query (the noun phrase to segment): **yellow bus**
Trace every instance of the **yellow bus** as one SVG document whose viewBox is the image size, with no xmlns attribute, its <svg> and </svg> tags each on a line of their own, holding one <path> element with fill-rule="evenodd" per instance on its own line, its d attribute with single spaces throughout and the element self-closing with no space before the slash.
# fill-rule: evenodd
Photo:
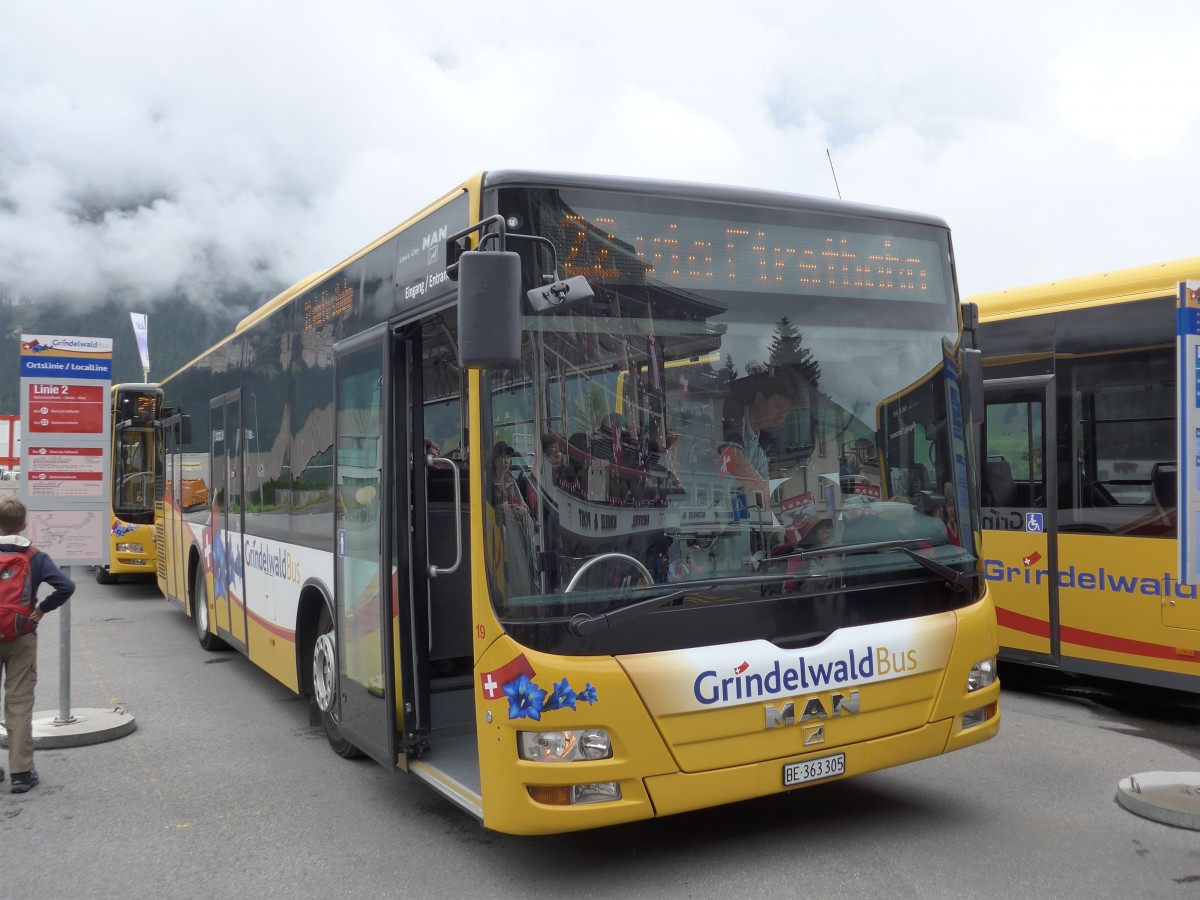
<svg viewBox="0 0 1200 900">
<path fill-rule="evenodd" d="M 1176 296 L 1179 282 L 1200 276 L 1200 257 L 1083 276 L 977 296 L 980 347 L 984 354 L 986 410 L 981 483 L 986 578 L 996 603 L 1004 659 L 1081 674 L 1191 691 L 1200 691 L 1200 609 L 1195 586 L 1182 584 L 1178 561 L 1176 493 L 1177 447 Z"/>
<path fill-rule="evenodd" d="M 161 390 L 156 383 L 115 384 L 111 390 L 112 402 L 110 498 L 109 564 L 95 566 L 95 579 L 102 584 L 115 583 L 121 575 L 152 576 L 156 570 L 156 551 L 154 538 L 155 484 L 157 473 L 161 471 L 161 462 L 157 457 L 163 446 L 156 436 L 155 427 L 161 416 Z"/>
<path fill-rule="evenodd" d="M 963 433 L 962 332 L 949 232 L 939 218 L 762 191 L 618 178 L 494 170 L 471 178 L 347 259 L 290 288 L 247 317 L 227 338 L 163 381 L 165 473 L 159 528 L 161 592 L 191 615 L 202 647 L 230 646 L 313 703 L 336 754 L 363 755 L 420 780 L 497 832 L 564 832 L 662 816 L 791 790 L 961 749 L 995 736 L 1000 723 L 995 613 L 981 580 L 977 520 L 950 539 L 932 486 L 951 482 L 974 496 L 973 460 Z M 858 441 L 872 470 L 840 472 L 841 446 Z"/>
</svg>

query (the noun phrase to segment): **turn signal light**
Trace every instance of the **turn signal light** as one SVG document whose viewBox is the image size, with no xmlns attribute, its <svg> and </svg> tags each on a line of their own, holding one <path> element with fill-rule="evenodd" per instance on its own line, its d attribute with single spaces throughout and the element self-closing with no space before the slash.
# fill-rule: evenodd
<svg viewBox="0 0 1200 900">
<path fill-rule="evenodd" d="M 621 799 L 621 791 L 618 782 L 605 782 L 558 786 L 527 785 L 527 790 L 531 798 L 536 802 L 548 805 L 563 806 L 616 801 Z"/>
</svg>

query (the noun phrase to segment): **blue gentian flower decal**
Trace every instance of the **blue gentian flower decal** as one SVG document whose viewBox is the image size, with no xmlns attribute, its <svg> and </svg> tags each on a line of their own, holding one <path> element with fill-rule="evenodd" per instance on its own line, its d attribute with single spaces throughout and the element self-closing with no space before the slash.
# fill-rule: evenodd
<svg viewBox="0 0 1200 900">
<path fill-rule="evenodd" d="M 509 720 L 526 719 L 540 721 L 543 712 L 568 709 L 577 712 L 577 704 L 581 699 L 592 705 L 598 701 L 595 687 L 589 682 L 581 693 L 572 688 L 567 677 L 553 683 L 549 692 L 534 682 L 535 672 L 523 655 L 502 666 L 479 676 L 485 699 L 500 699 L 502 695 L 507 698 L 509 707 L 508 716 Z M 229 566 L 228 554 L 232 548 L 226 547 L 223 552 L 214 553 L 214 558 L 224 557 L 224 565 Z"/>
<path fill-rule="evenodd" d="M 213 546 L 213 566 L 215 599 L 223 599 L 227 596 L 228 578 L 228 548 L 224 533 L 218 530 Z"/>
<path fill-rule="evenodd" d="M 543 710 L 551 710 L 565 708 L 576 709 L 577 693 L 570 688 L 568 681 L 565 677 L 560 683 L 553 685 L 553 689 L 544 706 Z"/>
<path fill-rule="evenodd" d="M 214 586 L 214 592 L 217 599 L 233 601 L 235 584 L 240 583 L 241 553 L 237 543 L 229 533 L 222 530 L 216 533 L 212 546 Z"/>
<path fill-rule="evenodd" d="M 515 680 L 504 685 L 504 691 L 509 700 L 509 719 L 528 718 L 539 722 L 547 692 L 531 681 L 527 675 L 522 674 Z"/>
</svg>

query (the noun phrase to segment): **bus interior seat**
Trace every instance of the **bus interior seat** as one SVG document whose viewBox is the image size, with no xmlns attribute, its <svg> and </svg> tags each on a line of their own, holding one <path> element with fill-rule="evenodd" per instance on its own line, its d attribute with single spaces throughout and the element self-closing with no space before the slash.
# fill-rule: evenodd
<svg viewBox="0 0 1200 900">
<path fill-rule="evenodd" d="M 1151 478 L 1153 497 L 1156 504 L 1160 510 L 1166 511 L 1175 509 L 1177 501 L 1177 465 L 1173 462 L 1160 462 L 1153 465 L 1151 473 Z"/>
<path fill-rule="evenodd" d="M 586 467 L 585 459 L 591 456 L 591 443 L 587 434 L 583 432 L 575 432 L 568 438 L 567 459 L 578 468 Z"/>
<path fill-rule="evenodd" d="M 447 567 L 453 560 L 458 531 L 462 536 L 464 559 L 469 558 L 470 542 L 469 511 L 469 469 L 465 459 L 456 462 L 459 481 L 459 507 L 455 505 L 455 481 L 456 467 L 443 462 L 425 470 L 428 508 L 428 544 L 431 564 Z M 469 566 L 463 564 L 452 574 L 444 574 L 429 580 L 430 627 L 431 635 L 430 660 L 436 663 L 470 656 L 472 652 Z"/>
<path fill-rule="evenodd" d="M 612 438 L 604 434 L 593 439 L 591 443 L 591 453 L 594 458 L 610 461 L 615 458 L 615 446 Z"/>
<path fill-rule="evenodd" d="M 932 487 L 928 470 L 924 464 L 918 463 L 914 463 L 910 466 L 909 485 L 909 492 L 911 496 L 915 496 L 922 491 Z"/>
<path fill-rule="evenodd" d="M 454 469 L 443 462 L 427 470 L 427 479 L 428 501 L 436 503 L 451 503 L 454 499 Z M 465 462 L 458 462 L 461 498 L 465 505 L 468 494 L 468 470 Z"/>
<path fill-rule="evenodd" d="M 470 657 L 473 651 L 471 636 L 472 613 L 469 566 L 464 563 L 454 572 L 429 579 L 430 659 L 436 661 Z M 462 508 L 456 512 L 453 502 L 451 479 L 444 479 L 451 493 L 449 502 L 430 501 L 428 512 L 428 545 L 430 549 L 430 562 L 439 566 L 448 566 L 453 561 L 456 542 L 456 530 L 462 535 L 464 561 L 470 558 L 470 513 L 466 507 L 465 494 Z"/>
<path fill-rule="evenodd" d="M 1094 481 L 1089 483 L 1086 489 L 1085 500 L 1088 506 L 1095 507 L 1109 507 L 1119 505 L 1118 502 L 1103 483 L 1099 481 Z"/>
<path fill-rule="evenodd" d="M 588 473 L 588 463 L 593 453 L 592 441 L 586 433 L 577 432 L 572 434 L 568 440 L 566 462 L 573 468 L 576 475 L 585 490 Z"/>
<path fill-rule="evenodd" d="M 998 507 L 1013 507 L 1017 505 L 1017 492 L 1009 462 L 1003 456 L 989 458 L 984 462 L 983 473 L 983 487 L 984 501 L 986 505 Z"/>
</svg>

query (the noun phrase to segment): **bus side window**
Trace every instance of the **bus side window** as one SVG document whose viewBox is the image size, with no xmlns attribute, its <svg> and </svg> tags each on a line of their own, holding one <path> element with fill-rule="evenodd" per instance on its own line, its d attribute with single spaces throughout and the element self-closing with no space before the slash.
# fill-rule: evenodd
<svg viewBox="0 0 1200 900">
<path fill-rule="evenodd" d="M 1071 511 L 1078 521 L 1103 526 L 1109 533 L 1172 539 L 1176 532 L 1172 481 L 1177 467 L 1173 460 L 1176 438 L 1176 374 L 1173 350 L 1154 349 L 1135 353 L 1093 356 L 1061 363 L 1062 383 L 1071 385 L 1071 394 L 1060 394 L 1060 409 L 1072 424 L 1071 477 L 1078 482 L 1078 498 Z"/>
</svg>

